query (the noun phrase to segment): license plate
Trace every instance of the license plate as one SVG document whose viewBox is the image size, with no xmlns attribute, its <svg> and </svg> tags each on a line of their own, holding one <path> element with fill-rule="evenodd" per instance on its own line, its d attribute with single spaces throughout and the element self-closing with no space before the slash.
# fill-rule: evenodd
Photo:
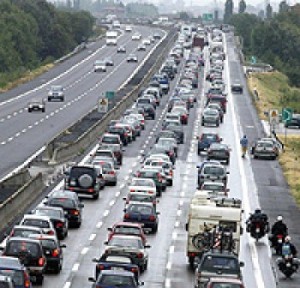
<svg viewBox="0 0 300 288">
<path fill-rule="evenodd" d="M 111 267 L 111 270 L 121 271 L 125 269 L 121 267 Z"/>
</svg>

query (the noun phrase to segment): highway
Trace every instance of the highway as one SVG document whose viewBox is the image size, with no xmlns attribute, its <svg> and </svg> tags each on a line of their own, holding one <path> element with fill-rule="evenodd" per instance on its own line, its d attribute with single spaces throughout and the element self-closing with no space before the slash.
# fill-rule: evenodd
<svg viewBox="0 0 300 288">
<path fill-rule="evenodd" d="M 269 215 L 271 224 L 279 213 L 283 215 L 289 227 L 293 242 L 300 248 L 299 230 L 299 211 L 291 198 L 278 161 L 254 160 L 248 155 L 245 160 L 240 157 L 239 139 L 245 133 L 251 141 L 262 137 L 264 132 L 256 113 L 249 94 L 245 88 L 243 94 L 232 94 L 228 88 L 228 109 L 223 123 L 219 128 L 211 127 L 202 127 L 200 123 L 205 91 L 209 83 L 201 80 L 197 106 L 191 109 L 188 125 L 185 129 L 185 144 L 180 146 L 174 177 L 174 186 L 168 187 L 159 200 L 158 207 L 160 221 L 157 235 L 147 235 L 150 246 L 149 253 L 149 269 L 141 276 L 146 288 L 166 288 L 193 287 L 194 275 L 187 265 L 186 248 L 187 235 L 185 228 L 190 200 L 196 189 L 197 163 L 205 159 L 205 155 L 197 156 L 197 136 L 204 131 L 211 130 L 218 131 L 224 142 L 231 147 L 231 158 L 229 168 L 229 196 L 243 199 L 244 221 L 255 208 L 260 207 Z M 45 98 L 47 87 L 32 92 L 14 101 L 0 105 L 0 125 L 6 127 L 0 137 L 1 147 L 0 152 L 3 162 L 1 166 L 0 175 L 17 165 L 43 145 L 47 141 L 93 107 L 102 91 L 117 89 L 137 66 L 124 62 L 124 55 L 114 55 L 115 65 L 108 73 L 101 76 L 92 72 L 92 62 L 100 56 L 94 55 L 71 73 L 56 80 L 52 84 L 63 84 L 66 88 L 66 103 L 48 103 L 45 114 L 40 113 L 28 114 L 25 110 L 28 100 L 42 94 Z M 74 288 L 91 287 L 87 277 L 94 276 L 95 263 L 91 259 L 100 256 L 107 238 L 107 228 L 122 219 L 124 204 L 123 197 L 127 195 L 129 178 L 139 168 L 142 155 L 154 144 L 155 136 L 159 131 L 169 96 L 164 96 L 155 121 L 147 121 L 146 129 L 138 139 L 126 148 L 123 164 L 118 173 L 118 185 L 114 187 L 106 187 L 97 201 L 84 199 L 83 225 L 78 229 L 70 229 L 68 238 L 63 241 L 66 245 L 63 268 L 59 275 L 47 274 L 43 286 L 49 288 L 55 287 Z M 274 259 L 269 248 L 267 237 L 262 238 L 257 244 L 244 230 L 241 243 L 240 260 L 244 262 L 243 279 L 247 288 L 300 287 L 300 278 L 296 273 L 290 281 L 283 278 L 274 267 Z M 227 59 L 224 71 L 227 87 L 237 79 L 246 87 L 245 81 L 235 48 L 232 35 L 226 34 Z M 136 42 L 132 42 L 126 34 L 120 38 L 120 42 L 127 43 L 127 50 L 136 48 Z M 112 54 L 107 47 L 100 50 L 101 58 Z M 151 29 L 145 27 L 139 28 L 143 35 L 150 35 Z M 176 84 L 176 78 L 172 83 L 171 92 Z M 203 74 L 210 68 L 206 64 Z M 279 285 L 275 286 L 278 279 Z"/>
<path fill-rule="evenodd" d="M 134 51 L 137 54 L 140 62 L 148 54 L 155 44 L 152 44 L 145 52 L 141 51 L 136 52 L 139 41 L 132 41 L 131 38 L 132 33 L 127 33 L 123 32 L 118 41 L 119 45 L 126 45 L 127 50 L 126 54 L 116 52 L 117 48 L 103 45 L 94 49 L 86 58 L 57 75 L 49 81 L 39 86 L 28 91 L 23 91 L 17 88 L 18 94 L 13 96 L 13 92 L 6 93 L 12 97 L 0 103 L 0 156 L 2 160 L 0 171 L 0 179 L 14 168 L 18 166 L 37 151 L 50 140 L 59 133 L 64 130 L 96 106 L 97 101 L 105 91 L 116 91 L 121 85 L 132 73 L 140 63 L 127 63 L 126 59 L 127 55 Z M 46 112 L 28 113 L 27 108 L 29 102 L 33 99 L 47 99 L 48 88 L 52 85 L 62 85 L 65 89 L 65 102 L 56 102 L 46 103 Z M 113 57 L 114 62 L 114 66 L 109 68 L 106 73 L 95 73 L 93 70 L 93 62 L 98 59 L 103 59 L 109 56 Z M 139 27 L 136 31 L 140 32 L 143 38 L 149 36 L 151 32 L 150 28 L 144 27 Z M 7 99 L 4 93 L 2 99 Z"/>
</svg>

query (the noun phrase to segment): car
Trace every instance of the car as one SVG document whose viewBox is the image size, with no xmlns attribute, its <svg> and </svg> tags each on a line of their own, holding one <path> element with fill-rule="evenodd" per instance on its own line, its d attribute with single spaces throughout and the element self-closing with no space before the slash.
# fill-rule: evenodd
<svg viewBox="0 0 300 288">
<path fill-rule="evenodd" d="M 198 169 L 198 187 L 201 187 L 202 185 L 205 181 L 220 182 L 224 183 L 225 187 L 227 184 L 228 179 L 227 175 L 230 173 L 226 171 L 226 170 L 224 166 L 219 163 L 217 164 L 208 161 L 205 165 L 202 166 L 202 168 Z"/>
<path fill-rule="evenodd" d="M 144 110 L 144 115 L 145 119 L 149 119 L 154 120 L 156 116 L 156 112 L 155 109 L 152 104 L 142 103 L 137 103 L 137 107 L 142 107 Z"/>
<path fill-rule="evenodd" d="M 221 108 L 222 108 L 224 113 L 226 113 L 227 105 L 227 100 L 226 96 L 218 94 L 211 94 L 206 97 L 206 102 L 205 106 L 206 106 L 210 103 L 214 102 L 214 103 L 216 102 L 220 104 Z"/>
<path fill-rule="evenodd" d="M 137 50 L 138 51 L 146 51 L 146 46 L 142 43 L 138 45 Z"/>
<path fill-rule="evenodd" d="M 178 141 L 176 141 L 180 144 L 183 144 L 184 142 L 184 133 L 183 129 L 181 125 L 180 126 L 172 124 L 170 124 L 165 126 L 164 125 L 163 130 L 167 130 L 172 131 L 174 132 L 176 136 Z"/>
<path fill-rule="evenodd" d="M 211 159 L 215 160 L 219 160 L 220 162 L 225 161 L 226 164 L 228 165 L 230 161 L 230 149 L 227 144 L 221 143 L 212 143 L 209 148 L 207 152 L 207 160 L 211 160 Z"/>
<path fill-rule="evenodd" d="M 100 147 L 102 144 L 106 144 L 111 145 L 111 144 L 122 145 L 122 142 L 120 136 L 118 134 L 104 133 L 100 139 L 99 144 Z"/>
<path fill-rule="evenodd" d="M 105 72 L 107 71 L 107 67 L 105 61 L 101 60 L 96 60 L 93 65 L 94 72 Z"/>
<path fill-rule="evenodd" d="M 220 182 L 205 181 L 201 186 L 202 187 L 198 187 L 198 189 L 204 191 L 208 191 L 212 192 L 213 195 L 218 195 L 218 197 L 227 197 L 228 195 L 229 190 L 224 183 Z"/>
<path fill-rule="evenodd" d="M 128 222 L 135 222 L 143 224 L 143 229 L 149 230 L 153 233 L 156 233 L 158 229 L 159 220 L 158 216 L 159 214 L 160 213 L 156 211 L 156 205 L 153 205 L 153 203 L 139 202 L 131 202 L 125 207 L 124 212 L 123 221 Z"/>
<path fill-rule="evenodd" d="M 156 205 L 158 201 L 157 202 L 156 195 L 154 194 L 150 194 L 146 192 L 129 192 L 126 197 L 123 197 L 123 199 L 125 202 L 125 207 L 132 202 L 142 202 L 151 203 L 154 205 Z"/>
<path fill-rule="evenodd" d="M 36 239 L 40 241 L 42 246 L 43 251 L 46 258 L 46 265 L 45 270 L 48 271 L 53 271 L 57 274 L 59 274 L 62 269 L 63 261 L 63 249 L 61 249 L 66 247 L 65 243 L 61 245 L 55 236 L 45 235 L 37 235 L 32 234 L 30 237 L 32 239 Z"/>
<path fill-rule="evenodd" d="M 11 237 L 8 241 L 3 251 L 2 256 L 6 256 L 19 258 L 20 262 L 26 267 L 29 273 L 31 281 L 39 285 L 43 284 L 44 277 L 44 273 L 46 268 L 47 261 L 43 251 L 41 243 L 39 240 L 20 237 Z"/>
<path fill-rule="evenodd" d="M 14 282 L 13 281 L 10 276 L 2 275 L 0 275 L 0 287 L 3 288 L 15 288 Z"/>
<path fill-rule="evenodd" d="M 179 156 L 178 155 L 178 144 L 176 139 L 172 138 L 166 138 L 160 137 L 155 145 L 170 146 L 172 146 L 174 149 L 175 157 Z M 173 157 L 169 155 L 170 159 L 171 158 Z"/>
<path fill-rule="evenodd" d="M 13 288 L 32 288 L 29 273 L 26 267 L 22 264 L 18 258 L 14 257 L 4 256 L 0 256 L 0 275 L 5 276 L 9 276 L 12 280 L 14 284 Z"/>
<path fill-rule="evenodd" d="M 64 90 L 63 86 L 59 85 L 52 85 L 48 93 L 48 102 L 55 101 L 59 101 L 63 102 L 64 100 Z"/>
<path fill-rule="evenodd" d="M 96 263 L 95 272 L 95 279 L 97 279 L 102 270 L 111 270 L 128 271 L 134 273 L 136 281 L 138 281 L 140 274 L 140 270 L 138 266 L 134 263 L 133 258 L 126 254 L 125 252 L 123 256 L 121 253 L 116 255 L 104 253 L 100 258 L 93 258 L 92 262 Z"/>
<path fill-rule="evenodd" d="M 157 142 L 160 138 L 166 138 L 175 139 L 177 143 L 178 144 L 179 144 L 178 142 L 178 138 L 177 138 L 175 133 L 172 131 L 167 130 L 164 130 L 160 131 L 158 135 L 156 137 L 156 144 Z M 179 117 L 177 114 L 176 117 Z"/>
<path fill-rule="evenodd" d="M 209 149 L 210 145 L 213 143 L 220 143 L 222 140 L 218 133 L 212 132 L 205 132 L 200 135 L 202 136 L 197 137 L 198 141 L 198 155 L 200 155 L 202 151 Z"/>
<path fill-rule="evenodd" d="M 119 122 L 114 126 L 117 127 L 123 127 L 125 129 L 127 136 L 128 143 L 132 142 L 134 139 L 133 128 L 130 124 L 126 123 L 123 123 Z"/>
<path fill-rule="evenodd" d="M 127 32 L 131 32 L 132 31 L 132 27 L 128 25 L 125 26 L 125 31 Z"/>
<path fill-rule="evenodd" d="M 128 271 L 108 270 L 102 270 L 97 279 L 93 278 L 94 277 L 89 277 L 88 280 L 93 283 L 93 288 L 114 288 L 119 287 L 134 288 L 138 288 L 143 285 L 143 283 L 139 283 L 136 281 L 134 273 Z"/>
<path fill-rule="evenodd" d="M 134 117 L 132 117 L 129 115 L 126 116 L 121 118 L 121 123 L 123 123 L 131 125 L 133 127 L 133 131 L 135 135 L 135 137 L 141 136 L 142 126 L 139 120 L 138 120 Z"/>
<path fill-rule="evenodd" d="M 138 121 L 139 125 L 140 125 L 142 130 L 146 129 L 145 128 L 145 119 L 143 115 L 144 114 L 131 113 L 129 115 L 125 115 L 124 118 L 125 119 L 127 119 L 133 121 L 133 120 Z"/>
<path fill-rule="evenodd" d="M 56 233 L 56 231 L 50 217 L 42 215 L 26 214 L 25 214 L 21 220 L 19 224 L 20 225 L 27 226 L 31 226 L 41 228 L 44 233 L 49 235 L 53 235 L 57 236 Z"/>
<path fill-rule="evenodd" d="M 117 124 L 113 124 L 115 125 L 110 125 L 107 130 L 108 133 L 111 134 L 119 135 L 123 145 L 126 146 L 128 145 L 129 141 L 129 136 L 127 132 L 125 127 L 123 127 Z"/>
<path fill-rule="evenodd" d="M 180 115 L 180 118 L 181 124 L 186 125 L 188 124 L 188 120 L 189 114 L 186 108 L 185 107 L 177 106 L 176 105 L 174 106 L 173 107 L 171 111 L 172 114 L 176 114 Z"/>
<path fill-rule="evenodd" d="M 65 172 L 65 185 L 64 189 L 72 191 L 78 193 L 87 195 L 92 196 L 93 199 L 98 199 L 100 194 L 100 190 L 104 188 L 105 184 L 104 178 L 103 178 L 101 169 L 90 164 L 79 164 L 73 166 Z"/>
<path fill-rule="evenodd" d="M 104 60 L 106 66 L 114 66 L 114 63 L 111 57 L 106 57 Z"/>
<path fill-rule="evenodd" d="M 92 164 L 96 166 L 98 165 L 101 166 L 102 173 L 105 183 L 105 185 L 111 185 L 116 186 L 117 184 L 117 173 L 112 162 L 108 160 L 94 160 L 93 159 Z"/>
<path fill-rule="evenodd" d="M 146 38 L 142 40 L 143 45 L 147 45 L 145 46 L 151 45 L 151 42 L 149 38 Z"/>
<path fill-rule="evenodd" d="M 59 207 L 39 206 L 30 212 L 34 215 L 39 215 L 48 216 L 52 222 L 56 231 L 57 237 L 61 240 L 67 237 L 68 233 L 68 228 L 69 224 L 64 211 L 63 208 Z"/>
<path fill-rule="evenodd" d="M 136 192 L 147 193 L 151 195 L 153 194 L 156 195 L 156 187 L 155 183 L 153 179 L 136 177 L 132 177 L 131 181 L 128 186 L 129 192 Z"/>
<path fill-rule="evenodd" d="M 131 37 L 132 40 L 140 40 L 141 38 L 141 34 L 139 33 L 134 33 Z"/>
<path fill-rule="evenodd" d="M 102 144 L 97 148 L 98 154 L 96 151 L 96 156 L 102 156 L 100 155 L 99 155 L 99 151 L 103 151 L 108 150 L 112 152 L 114 157 L 114 158 L 108 160 L 112 162 L 113 166 L 117 169 L 122 165 L 123 161 L 123 151 L 122 144 Z M 99 160 L 99 157 L 98 158 Z"/>
<path fill-rule="evenodd" d="M 117 48 L 117 53 L 126 53 L 126 47 L 122 45 Z"/>
<path fill-rule="evenodd" d="M 233 93 L 237 93 L 242 94 L 243 92 L 243 86 L 239 83 L 233 83 L 231 86 L 231 90 Z"/>
<path fill-rule="evenodd" d="M 220 118 L 220 123 L 223 123 L 224 117 L 224 112 L 219 103 L 215 102 L 211 102 L 204 108 L 213 109 L 214 109 L 218 110 Z"/>
<path fill-rule="evenodd" d="M 126 60 L 128 63 L 133 62 L 138 62 L 138 57 L 134 54 L 129 54 L 127 58 L 126 59 Z"/>
<path fill-rule="evenodd" d="M 254 158 L 256 159 L 263 158 L 263 159 L 268 158 L 274 160 L 278 157 L 278 146 L 271 140 L 260 140 L 256 141 L 251 150 L 251 154 L 252 153 Z"/>
<path fill-rule="evenodd" d="M 78 228 L 81 226 L 82 220 L 82 210 L 84 206 L 84 205 L 79 199 L 78 194 L 71 191 L 65 190 L 55 190 L 47 196 L 45 202 L 44 200 L 44 205 L 52 207 L 58 207 L 62 208 L 65 212 L 66 213 L 66 217 L 68 220 L 69 226 Z"/>
<path fill-rule="evenodd" d="M 292 116 L 290 120 L 289 121 L 285 121 L 284 126 L 284 127 L 288 128 L 291 127 L 295 127 L 300 128 L 300 114 L 292 114 Z"/>
<path fill-rule="evenodd" d="M 110 253 L 108 252 L 115 249 L 113 248 L 118 248 L 118 249 L 122 248 L 124 252 L 133 253 L 137 254 L 137 258 L 135 264 L 137 264 L 141 272 L 144 272 L 148 267 L 148 263 L 149 257 L 147 249 L 151 247 L 150 245 L 145 245 L 143 241 L 140 236 L 132 235 L 119 234 L 115 234 L 109 240 L 104 243 L 106 245 L 104 254 Z M 145 205 L 147 204 L 142 204 Z"/>
<path fill-rule="evenodd" d="M 40 111 L 44 113 L 46 110 L 46 105 L 44 100 L 42 99 L 35 99 L 31 100 L 28 104 L 28 108 L 27 108 L 29 113 L 33 112 L 34 111 Z"/>
<path fill-rule="evenodd" d="M 242 280 L 234 278 L 228 277 L 211 277 L 205 285 L 206 288 L 225 288 L 223 287 L 230 288 L 245 288 L 245 286 L 243 284 Z"/>
<path fill-rule="evenodd" d="M 157 32 L 153 34 L 153 38 L 157 40 L 160 40 L 161 38 L 162 37 L 160 33 Z"/>
<path fill-rule="evenodd" d="M 167 142 L 163 142 L 159 143 L 159 142 L 154 145 L 154 146 L 150 151 L 148 155 L 155 154 L 165 154 L 170 157 L 169 158 L 173 165 L 175 164 L 176 159 L 176 155 L 175 148 L 173 144 L 174 143 Z"/>
<path fill-rule="evenodd" d="M 217 109 L 205 108 L 202 113 L 202 117 L 201 124 L 203 126 L 210 125 L 214 125 L 217 127 L 219 127 L 220 123 L 220 115 Z"/>
<path fill-rule="evenodd" d="M 243 263 L 239 261 L 238 257 L 234 253 L 225 251 L 221 252 L 217 251 L 211 251 L 204 253 L 197 267 L 195 273 L 195 287 L 199 288 L 206 287 L 205 285 L 209 280 L 210 278 L 215 277 L 229 277 L 242 280 L 241 266 L 242 268 Z"/>
<path fill-rule="evenodd" d="M 147 241 L 146 236 L 144 232 L 143 227 L 140 223 L 124 222 L 118 222 L 113 225 L 113 226 L 108 228 L 109 233 L 108 236 L 108 240 L 110 240 L 115 234 L 128 235 L 132 235 L 139 236 L 142 240 L 144 244 L 145 245 Z"/>
</svg>

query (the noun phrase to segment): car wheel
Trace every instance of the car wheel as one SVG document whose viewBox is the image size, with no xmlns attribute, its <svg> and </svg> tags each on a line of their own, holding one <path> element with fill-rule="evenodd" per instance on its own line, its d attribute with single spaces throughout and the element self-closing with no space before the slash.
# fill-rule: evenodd
<svg viewBox="0 0 300 288">
<path fill-rule="evenodd" d="M 173 180 L 169 180 L 169 186 L 173 186 Z"/>
<path fill-rule="evenodd" d="M 227 159 L 226 164 L 229 165 L 230 161 L 230 159 Z"/>
<path fill-rule="evenodd" d="M 97 193 L 93 195 L 93 199 L 95 200 L 99 199 L 99 190 Z"/>
<path fill-rule="evenodd" d="M 144 264 L 143 270 L 146 271 L 148 268 L 148 262 L 147 260 Z"/>
<path fill-rule="evenodd" d="M 204 126 L 204 122 L 202 120 L 201 125 L 202 126 Z"/>
<path fill-rule="evenodd" d="M 158 229 L 158 225 L 155 225 L 152 229 L 152 233 L 156 233 Z"/>
<path fill-rule="evenodd" d="M 55 266 L 54 272 L 55 274 L 59 274 L 62 269 L 62 266 L 60 262 L 57 266 L 56 268 Z"/>
<path fill-rule="evenodd" d="M 42 285 L 43 284 L 44 276 L 42 275 L 37 275 L 36 278 L 36 284 L 38 285 Z"/>
<path fill-rule="evenodd" d="M 219 127 L 220 123 L 218 122 L 216 122 L 216 127 Z"/>
<path fill-rule="evenodd" d="M 117 185 L 117 181 L 115 181 L 114 183 L 113 181 L 113 186 L 116 186 Z"/>
<path fill-rule="evenodd" d="M 28 108 L 28 112 L 31 113 L 32 111 L 32 110 Z"/>
<path fill-rule="evenodd" d="M 51 102 L 52 99 L 49 97 L 48 98 L 48 102 Z"/>
<path fill-rule="evenodd" d="M 41 112 L 42 110 L 43 114 L 45 112 L 45 108 L 42 108 Z"/>
</svg>

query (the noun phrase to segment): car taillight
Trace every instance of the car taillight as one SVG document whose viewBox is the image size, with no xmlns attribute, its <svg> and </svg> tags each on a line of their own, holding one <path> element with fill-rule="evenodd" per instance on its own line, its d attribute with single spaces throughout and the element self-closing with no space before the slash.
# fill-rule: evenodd
<svg viewBox="0 0 300 288">
<path fill-rule="evenodd" d="M 115 175 L 115 171 L 109 171 L 110 176 L 111 175 Z"/>
<path fill-rule="evenodd" d="M 173 171 L 171 169 L 169 172 L 170 177 L 171 176 L 173 176 Z"/>
<path fill-rule="evenodd" d="M 100 270 L 104 270 L 105 268 L 105 266 L 103 265 L 97 265 L 97 268 Z"/>
<path fill-rule="evenodd" d="M 40 257 L 42 258 L 39 258 L 38 263 L 39 266 L 44 266 L 45 262 L 45 261 L 44 257 Z"/>
<path fill-rule="evenodd" d="M 149 217 L 149 221 L 155 221 L 156 219 L 156 217 L 152 215 L 150 216 Z"/>
<path fill-rule="evenodd" d="M 54 235 L 55 234 L 53 230 L 49 230 L 47 234 L 50 235 Z"/>
<path fill-rule="evenodd" d="M 89 188 L 88 191 L 89 192 L 91 193 L 95 191 L 94 190 L 93 188 Z M 102 178 L 101 176 L 100 178 Z"/>
<path fill-rule="evenodd" d="M 133 273 L 137 273 L 138 272 L 138 268 L 134 267 L 132 268 L 131 269 L 132 274 Z"/>
<path fill-rule="evenodd" d="M 135 192 L 135 189 L 130 189 L 130 192 Z"/>
<path fill-rule="evenodd" d="M 130 217 L 131 216 L 127 213 L 124 215 L 124 219 L 129 219 Z"/>
<path fill-rule="evenodd" d="M 154 191 L 148 191 L 149 194 L 154 194 Z"/>
<path fill-rule="evenodd" d="M 57 224 L 56 222 L 56 228 L 62 228 L 63 227 L 63 223 L 62 222 L 58 222 Z"/>
<path fill-rule="evenodd" d="M 24 276 L 24 287 L 26 288 L 30 288 L 31 286 L 30 278 L 29 278 L 28 274 L 24 272 L 23 274 Z"/>
<path fill-rule="evenodd" d="M 70 211 L 70 214 L 75 215 L 79 215 L 79 211 L 74 209 Z"/>
<path fill-rule="evenodd" d="M 173 151 L 169 151 L 168 155 L 171 156 L 174 154 Z"/>
<path fill-rule="evenodd" d="M 141 259 L 142 258 L 144 257 L 144 254 L 142 253 L 137 253 L 137 258 Z"/>
<path fill-rule="evenodd" d="M 59 253 L 58 249 L 54 249 L 52 252 L 52 256 L 54 257 L 58 257 Z"/>
<path fill-rule="evenodd" d="M 162 182 L 162 177 L 159 172 L 157 176 L 158 176 L 158 181 L 161 182 Z"/>
<path fill-rule="evenodd" d="M 74 191 L 74 188 L 70 187 L 69 186 L 68 190 L 73 191 Z"/>
</svg>

